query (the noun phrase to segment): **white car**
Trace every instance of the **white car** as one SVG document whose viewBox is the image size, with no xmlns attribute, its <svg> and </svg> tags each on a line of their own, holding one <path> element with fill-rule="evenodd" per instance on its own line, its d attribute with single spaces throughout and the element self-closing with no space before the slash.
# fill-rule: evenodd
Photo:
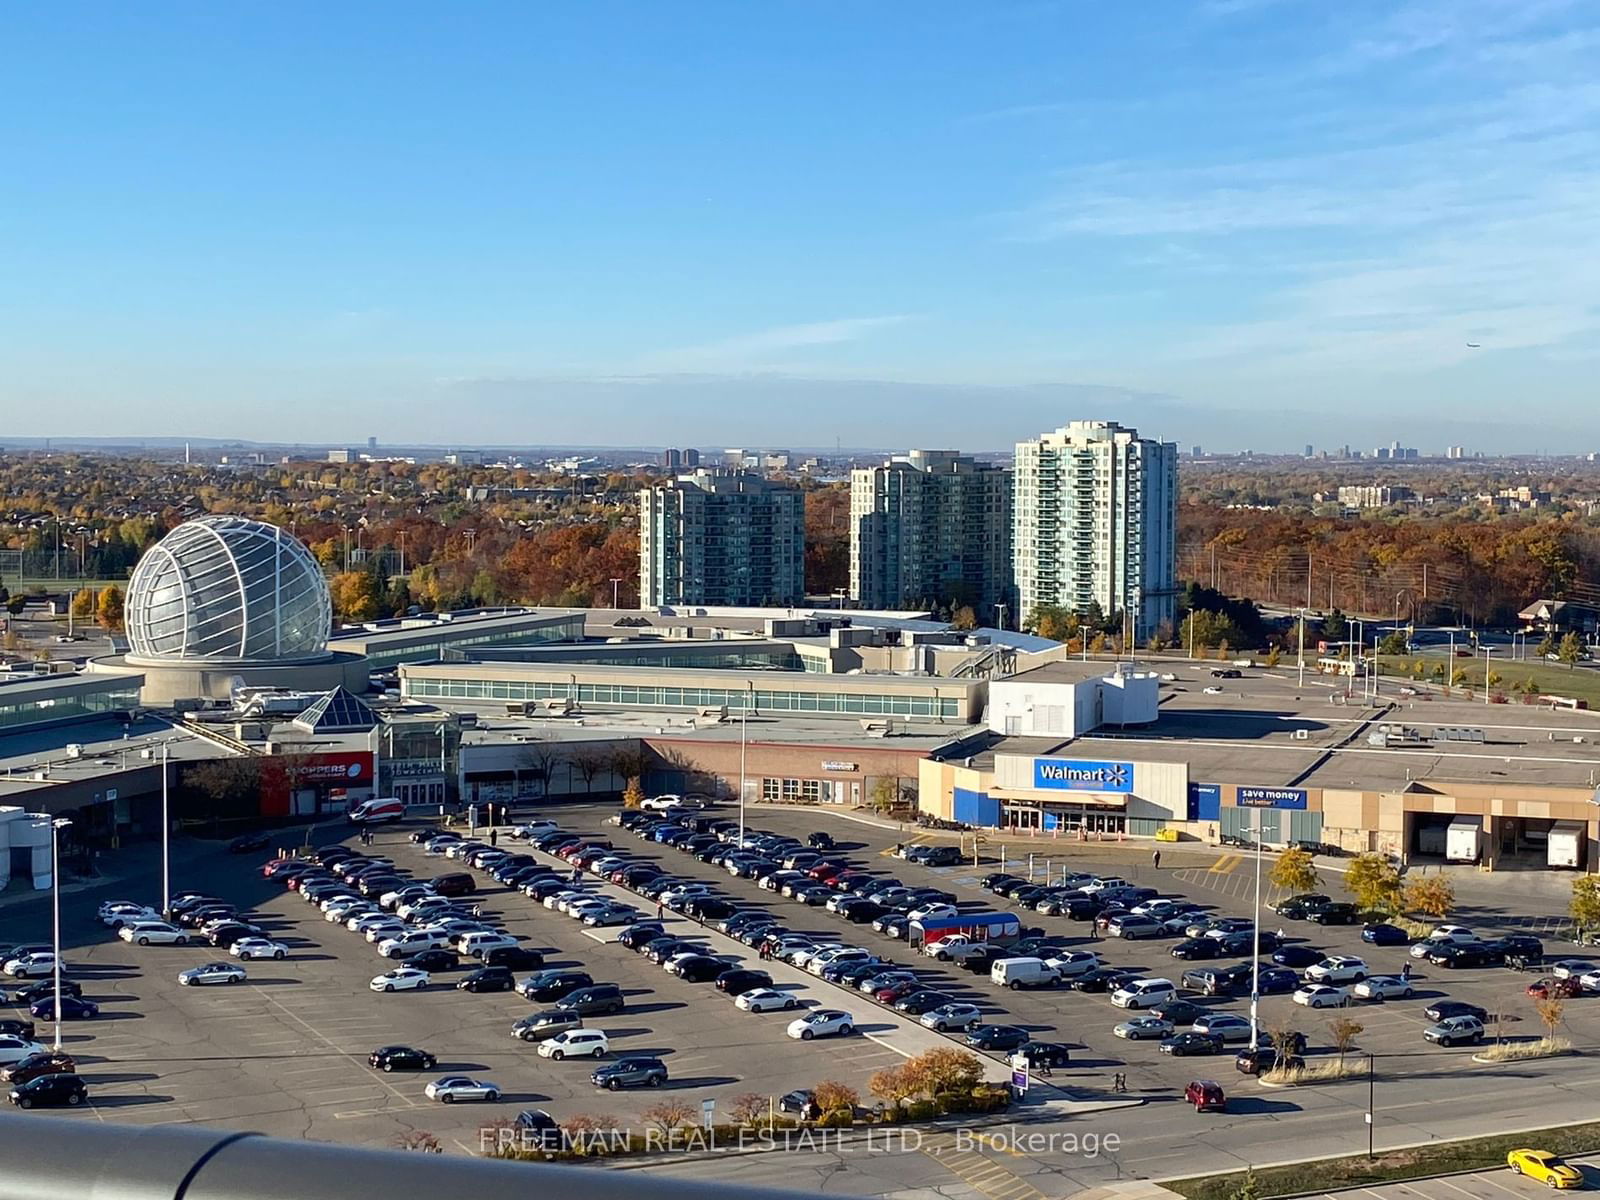
<svg viewBox="0 0 1600 1200">
<path fill-rule="evenodd" d="M 363 898 L 357 893 L 337 893 L 319 902 L 318 907 L 323 914 L 327 914 L 334 909 L 354 903 L 363 903 Z"/>
<path fill-rule="evenodd" d="M 1083 884 L 1080 889 L 1088 894 L 1093 895 L 1105 890 L 1130 886 L 1127 880 L 1120 877 L 1110 876 L 1112 877 L 1096 877 Z"/>
<path fill-rule="evenodd" d="M 606 1034 L 599 1030 L 579 1028 L 568 1030 L 538 1043 L 537 1055 L 559 1061 L 567 1057 L 590 1057 L 598 1059 L 609 1051 L 609 1043 Z"/>
<path fill-rule="evenodd" d="M 1376 975 L 1361 981 L 1352 989 L 1352 995 L 1358 999 L 1373 1001 L 1382 1001 L 1392 998 L 1409 999 L 1415 992 L 1409 980 L 1397 975 Z"/>
<path fill-rule="evenodd" d="M 1331 956 L 1308 968 L 1305 974 L 1308 981 L 1318 983 L 1357 983 L 1368 977 L 1369 969 L 1363 959 L 1353 956 Z"/>
<path fill-rule="evenodd" d="M 943 1005 L 923 1014 L 918 1021 L 924 1027 L 939 1032 L 966 1029 L 968 1026 L 983 1022 L 983 1011 L 974 1004 L 957 1002 Z"/>
<path fill-rule="evenodd" d="M 702 896 L 710 896 L 713 892 L 709 885 L 701 883 L 691 883 L 670 889 L 659 897 L 660 902 L 667 907 L 672 908 L 677 906 L 692 898 Z"/>
<path fill-rule="evenodd" d="M 40 978 L 54 973 L 56 958 L 52 952 L 35 952 L 7 960 L 4 965 L 4 973 L 17 979 Z"/>
<path fill-rule="evenodd" d="M 325 919 L 331 923 L 346 923 L 358 916 L 371 914 L 379 911 L 377 907 L 367 900 L 352 900 L 347 902 L 340 903 L 325 911 Z"/>
<path fill-rule="evenodd" d="M 943 961 L 950 959 L 959 948 L 977 944 L 979 940 L 967 934 L 954 934 L 943 938 L 925 943 L 921 949 L 923 955 Z"/>
<path fill-rule="evenodd" d="M 1292 998 L 1294 1003 L 1311 1008 L 1342 1007 L 1348 1004 L 1351 995 L 1350 988 L 1321 984 L 1307 984 L 1294 991 Z"/>
<path fill-rule="evenodd" d="M 369 989 L 378 992 L 392 992 L 400 990 L 413 990 L 422 988 L 428 985 L 431 979 L 428 973 L 415 968 L 400 967 L 375 977 L 369 982 Z"/>
<path fill-rule="evenodd" d="M 680 795 L 672 794 L 665 794 L 646 798 L 640 802 L 640 808 L 647 811 L 666 811 L 683 806 L 683 799 Z"/>
<path fill-rule="evenodd" d="M 787 1036 L 801 1040 L 811 1040 L 816 1037 L 831 1036 L 846 1036 L 854 1030 L 854 1018 L 843 1010 L 815 1009 L 791 1022 L 786 1029 Z"/>
<path fill-rule="evenodd" d="M 1144 1015 L 1131 1018 L 1114 1026 L 1112 1035 L 1127 1040 L 1161 1040 L 1172 1036 L 1176 1030 L 1173 1023 L 1153 1015 Z"/>
<path fill-rule="evenodd" d="M 1060 978 L 1065 979 L 1075 978 L 1097 969 L 1103 964 L 1095 952 L 1083 951 L 1071 951 L 1045 959 L 1046 965 L 1055 969 Z"/>
<path fill-rule="evenodd" d="M 118 931 L 118 935 L 122 940 L 142 946 L 157 944 L 187 945 L 189 938 L 184 930 L 165 921 L 140 921 L 125 925 Z"/>
<path fill-rule="evenodd" d="M 807 972 L 820 977 L 824 969 L 830 965 L 855 961 L 862 961 L 872 957 L 871 952 L 857 947 L 844 947 L 835 950 L 813 955 L 808 960 L 805 967 Z"/>
<path fill-rule="evenodd" d="M 802 945 L 789 954 L 786 960 L 792 965 L 800 968 L 805 969 L 812 959 L 818 955 L 830 952 L 841 948 L 838 942 L 825 942 L 808 945 Z"/>
<path fill-rule="evenodd" d="M 400 919 L 408 919 L 420 911 L 434 907 L 442 907 L 450 902 L 447 898 L 429 895 L 408 900 L 399 904 L 393 914 Z"/>
<path fill-rule="evenodd" d="M 285 958 L 288 950 L 287 946 L 263 937 L 247 937 L 235 942 L 230 949 L 230 954 L 242 960 L 265 958 L 280 960 Z"/>
<path fill-rule="evenodd" d="M 576 888 L 568 888 L 547 896 L 543 902 L 544 907 L 553 910 L 559 910 L 561 904 L 576 899 L 585 897 L 592 894 L 582 889 Z"/>
<path fill-rule="evenodd" d="M 503 947 L 514 947 L 519 944 L 518 939 L 510 934 L 496 931 L 490 932 L 481 931 L 468 934 L 458 942 L 459 953 L 470 956 L 481 956 L 493 949 Z"/>
<path fill-rule="evenodd" d="M 427 1098 L 447 1103 L 451 1103 L 460 1100 L 490 1102 L 498 1101 L 502 1092 L 498 1085 L 486 1080 L 476 1080 L 466 1076 L 448 1076 L 429 1083 L 424 1090 Z"/>
<path fill-rule="evenodd" d="M 604 898 L 596 896 L 572 901 L 562 910 L 571 918 L 580 920 L 593 913 L 603 911 L 610 906 L 610 902 Z"/>
<path fill-rule="evenodd" d="M 940 919 L 958 916 L 960 911 L 953 905 L 940 903 L 936 903 L 912 910 L 907 913 L 908 920 L 917 921 L 924 921 L 932 919 Z"/>
<path fill-rule="evenodd" d="M 0 1035 L 0 1065 L 10 1065 L 18 1062 L 32 1054 L 44 1052 L 47 1047 L 39 1043 L 21 1037 L 10 1035 Z"/>
<path fill-rule="evenodd" d="M 99 905 L 98 918 L 107 926 L 118 929 L 125 924 L 141 920 L 158 920 L 162 917 L 158 911 L 148 906 L 129 901 L 109 901 Z"/>
<path fill-rule="evenodd" d="M 1564 959 L 1551 964 L 1551 972 L 1557 979 L 1580 978 L 1584 975 L 1600 970 L 1594 962 L 1581 959 Z"/>
<path fill-rule="evenodd" d="M 179 973 L 177 978 L 180 985 L 197 986 L 243 982 L 247 976 L 245 970 L 236 964 L 223 962 L 213 962 L 194 967 Z"/>
<path fill-rule="evenodd" d="M 1222 687 L 1214 685 L 1203 687 L 1203 694 L 1212 695 L 1221 695 L 1225 691 Z"/>
<path fill-rule="evenodd" d="M 791 1010 L 799 1006 L 797 998 L 791 993 L 772 988 L 759 988 L 740 994 L 735 1000 L 735 1007 L 746 1011 L 758 1013 L 762 1012 Z"/>
<path fill-rule="evenodd" d="M 390 930 L 383 937 L 394 936 L 407 931 L 411 928 L 406 922 L 387 914 L 366 914 L 347 923 L 353 930 L 368 936 L 375 930 Z M 369 936 L 368 940 L 381 940 Z"/>
<path fill-rule="evenodd" d="M 422 930 L 408 932 L 403 935 L 391 938 L 378 943 L 379 953 L 386 958 L 397 958 L 428 949 L 448 947 L 448 938 L 440 933 Z"/>
<path fill-rule="evenodd" d="M 639 911 L 630 905 L 618 904 L 606 904 L 603 908 L 584 913 L 581 918 L 584 925 L 595 926 L 625 925 L 638 921 Z"/>
<path fill-rule="evenodd" d="M 558 827 L 554 821 L 548 820 L 535 820 L 514 827 L 508 835 L 514 839 L 529 840 L 557 831 Z"/>
</svg>

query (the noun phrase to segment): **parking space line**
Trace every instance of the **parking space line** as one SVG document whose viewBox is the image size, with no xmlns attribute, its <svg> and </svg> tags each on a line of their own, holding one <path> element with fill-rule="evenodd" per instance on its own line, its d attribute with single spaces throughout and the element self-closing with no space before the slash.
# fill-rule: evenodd
<svg viewBox="0 0 1600 1200">
<path fill-rule="evenodd" d="M 343 1051 L 334 1043 L 294 1012 L 275 999 L 268 996 L 268 1003 L 276 1007 L 287 1017 L 304 1028 L 313 1037 L 324 1043 L 330 1050 L 356 1064 L 359 1069 L 366 1069 L 363 1060 L 353 1054 Z M 392 1086 L 380 1076 L 371 1081 L 381 1086 L 392 1095 L 405 1102 L 410 1099 Z"/>
</svg>

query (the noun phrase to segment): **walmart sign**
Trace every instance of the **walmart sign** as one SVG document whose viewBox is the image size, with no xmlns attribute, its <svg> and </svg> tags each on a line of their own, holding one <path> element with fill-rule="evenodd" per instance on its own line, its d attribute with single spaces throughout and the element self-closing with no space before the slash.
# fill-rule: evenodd
<svg viewBox="0 0 1600 1200">
<path fill-rule="evenodd" d="M 1133 768 L 1131 763 L 1037 758 L 1034 760 L 1034 788 L 1048 790 L 1130 793 L 1133 788 Z"/>
</svg>

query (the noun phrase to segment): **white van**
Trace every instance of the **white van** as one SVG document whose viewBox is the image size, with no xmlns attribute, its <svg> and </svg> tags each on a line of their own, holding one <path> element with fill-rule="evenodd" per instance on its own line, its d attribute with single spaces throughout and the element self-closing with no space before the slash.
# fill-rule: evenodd
<svg viewBox="0 0 1600 1200">
<path fill-rule="evenodd" d="M 405 804 L 397 798 L 388 797 L 384 798 L 373 798 L 362 801 L 351 808 L 347 814 L 350 822 L 356 824 L 374 824 L 402 820 L 405 815 Z"/>
<path fill-rule="evenodd" d="M 1164 978 L 1146 978 L 1133 980 L 1115 991 L 1111 998 L 1113 1005 L 1131 1010 L 1146 1009 L 1178 999 L 1178 992 L 1172 981 Z"/>
<path fill-rule="evenodd" d="M 997 985 L 1017 990 L 1027 987 L 1043 987 L 1056 986 L 1061 976 L 1058 970 L 1037 957 L 1020 957 L 996 960 L 991 966 L 990 980 Z"/>
</svg>

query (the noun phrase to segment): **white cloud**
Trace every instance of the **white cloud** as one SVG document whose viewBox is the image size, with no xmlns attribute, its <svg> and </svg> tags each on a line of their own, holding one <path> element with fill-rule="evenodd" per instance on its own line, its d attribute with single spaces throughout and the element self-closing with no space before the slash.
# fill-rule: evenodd
<svg viewBox="0 0 1600 1200">
<path fill-rule="evenodd" d="M 817 348 L 857 341 L 878 332 L 915 319 L 910 314 L 844 318 L 780 326 L 735 336 L 705 344 L 668 350 L 649 356 L 649 362 L 656 365 L 727 364 L 746 364 L 763 360 L 776 353 Z"/>
</svg>

